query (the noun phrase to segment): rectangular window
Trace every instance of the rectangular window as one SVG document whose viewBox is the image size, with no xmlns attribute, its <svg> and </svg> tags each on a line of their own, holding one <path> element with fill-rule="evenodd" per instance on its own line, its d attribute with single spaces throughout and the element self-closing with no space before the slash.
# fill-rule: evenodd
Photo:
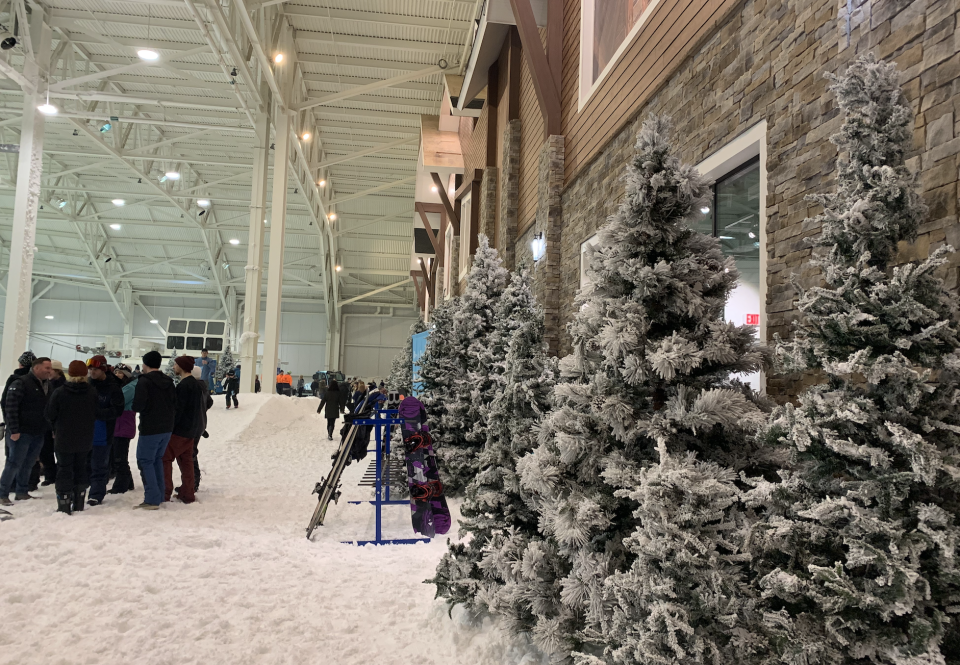
<svg viewBox="0 0 960 665">
<path fill-rule="evenodd" d="M 581 0 L 581 53 L 579 106 L 581 110 L 590 96 L 629 45 L 659 0 Z"/>
<path fill-rule="evenodd" d="M 472 224 L 471 216 L 472 204 L 472 193 L 468 193 L 461 198 L 460 215 L 460 236 L 459 279 L 464 279 L 469 271 L 471 266 L 473 257 L 470 253 L 471 246 Z"/>
</svg>

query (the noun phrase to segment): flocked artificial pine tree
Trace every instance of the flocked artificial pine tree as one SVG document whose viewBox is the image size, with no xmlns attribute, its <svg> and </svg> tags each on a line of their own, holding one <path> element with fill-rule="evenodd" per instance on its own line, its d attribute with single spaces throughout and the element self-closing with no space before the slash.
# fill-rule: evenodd
<svg viewBox="0 0 960 665">
<path fill-rule="evenodd" d="M 413 365 L 412 340 L 413 335 L 424 332 L 427 328 L 421 315 L 411 327 L 408 337 L 403 347 L 394 358 L 389 376 L 387 380 L 387 390 L 398 392 L 406 396 L 411 394 L 413 379 L 412 369 Z"/>
<path fill-rule="evenodd" d="M 428 340 L 427 350 L 421 361 L 421 378 L 429 395 L 426 403 L 433 423 L 438 423 L 435 444 L 446 489 L 453 493 L 463 492 L 467 484 L 478 472 L 478 455 L 486 437 L 480 413 L 492 400 L 495 393 L 491 377 L 494 368 L 485 361 L 496 325 L 496 307 L 509 279 L 509 272 L 504 268 L 496 250 L 490 246 L 486 237 L 481 235 L 464 294 L 458 298 L 443 301 L 434 312 L 435 327 Z"/>
<path fill-rule="evenodd" d="M 520 576 L 514 564 L 530 539 L 537 536 L 537 517 L 520 488 L 516 467 L 517 460 L 534 448 L 538 423 L 549 409 L 556 362 L 548 357 L 544 341 L 543 313 L 531 292 L 529 271 L 514 273 L 498 304 L 496 315 L 497 325 L 488 351 L 495 355 L 493 380 L 495 396 L 482 415 L 485 426 L 485 441 L 479 457 L 479 473 L 467 486 L 466 497 L 461 509 L 460 536 L 471 536 L 464 542 L 450 544 L 450 550 L 440 563 L 433 581 L 437 586 L 437 595 L 462 604 L 476 613 L 485 611 L 503 615 L 517 631 L 529 626 L 530 613 L 519 594 L 524 587 L 518 583 Z"/>
<path fill-rule="evenodd" d="M 228 371 L 235 368 L 235 363 L 230 344 L 228 343 L 225 348 L 218 361 L 214 377 L 215 382 L 218 386 L 221 384 Z"/>
<path fill-rule="evenodd" d="M 668 120 L 655 117 L 645 120 L 637 142 L 638 154 L 627 169 L 625 200 L 599 233 L 599 242 L 589 257 L 588 281 L 576 300 L 580 310 L 570 328 L 574 353 L 560 361 L 560 380 L 553 395 L 557 406 L 544 422 L 537 449 L 519 462 L 522 486 L 533 495 L 544 537 L 529 543 L 516 567 L 526 587 L 519 594 L 531 607 L 533 639 L 558 662 L 572 656 L 580 663 L 719 663 L 734 649 L 730 635 L 739 629 L 737 613 L 748 614 L 739 550 L 746 525 L 739 507 L 735 472 L 746 465 L 751 434 L 762 417 L 751 392 L 732 376 L 759 370 L 763 358 L 751 328 L 724 322 L 724 306 L 739 277 L 732 258 L 725 258 L 717 240 L 690 230 L 709 189 L 695 170 L 682 164 L 670 151 Z"/>
<path fill-rule="evenodd" d="M 766 625 L 776 657 L 783 663 L 935 664 L 960 662 L 957 618 L 960 611 L 960 571 L 958 567 L 958 444 L 960 440 L 958 326 L 955 295 L 947 293 L 936 273 L 952 249 L 941 246 L 925 260 L 892 268 L 899 243 L 913 240 L 926 211 L 903 159 L 913 140 L 913 114 L 901 90 L 895 66 L 863 56 L 831 85 L 844 119 L 840 130 L 832 139 L 839 149 L 836 193 L 811 197 L 825 209 L 815 220 L 822 232 L 812 242 L 824 285 L 800 292 L 799 306 L 802 316 L 792 341 L 778 344 L 777 357 L 783 371 L 818 371 L 827 381 L 800 394 L 798 404 L 777 409 L 765 433 L 768 442 L 787 447 L 793 458 L 780 483 L 758 485 L 752 498 L 768 510 L 753 536 L 754 565 L 766 600 Z"/>
</svg>

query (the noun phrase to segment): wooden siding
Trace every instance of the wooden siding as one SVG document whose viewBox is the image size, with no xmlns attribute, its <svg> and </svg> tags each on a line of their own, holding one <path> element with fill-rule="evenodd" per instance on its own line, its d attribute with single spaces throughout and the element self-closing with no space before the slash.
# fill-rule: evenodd
<svg viewBox="0 0 960 665">
<path fill-rule="evenodd" d="M 488 119 L 490 109 L 489 105 L 485 105 L 480 116 L 474 125 L 474 119 L 469 117 L 461 117 L 460 122 L 459 133 L 461 148 L 463 156 L 465 173 L 473 173 L 474 169 L 485 169 Z"/>
<path fill-rule="evenodd" d="M 518 219 L 517 224 L 519 237 L 535 222 L 538 204 L 539 160 L 542 147 L 544 143 L 544 121 L 534 87 L 531 71 L 528 66 L 526 58 L 521 59 L 519 114 L 521 126 Z M 546 30 L 541 28 L 541 39 L 545 39 Z"/>
<path fill-rule="evenodd" d="M 739 4 L 739 0 L 664 0 L 660 2 L 590 98 L 583 110 L 578 112 L 579 94 L 581 0 L 566 0 L 564 9 L 563 72 L 561 95 L 563 132 L 565 137 L 565 184 L 569 185 L 584 166 L 632 119 L 683 62 L 715 28 L 725 15 Z M 534 158 L 524 153 L 523 160 Z M 521 229 L 525 217 L 521 214 Z"/>
</svg>

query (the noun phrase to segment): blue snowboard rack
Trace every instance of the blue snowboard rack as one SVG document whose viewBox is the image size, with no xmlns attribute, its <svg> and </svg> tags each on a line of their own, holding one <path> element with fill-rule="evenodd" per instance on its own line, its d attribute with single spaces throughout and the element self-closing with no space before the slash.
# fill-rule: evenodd
<svg viewBox="0 0 960 665">
<path fill-rule="evenodd" d="M 390 454 L 391 429 L 393 425 L 402 425 L 405 421 L 400 418 L 398 409 L 375 410 L 373 418 L 354 420 L 353 425 L 374 426 L 375 442 L 375 498 L 371 501 L 349 501 L 348 504 L 354 505 L 371 504 L 375 506 L 376 522 L 375 540 L 342 541 L 346 543 L 361 546 L 369 544 L 379 545 L 398 544 L 410 544 L 430 542 L 430 538 L 422 537 L 393 539 L 383 539 L 382 534 L 382 507 L 386 505 L 404 505 L 409 507 L 410 503 L 409 499 L 399 500 L 390 498 L 390 485 L 383 482 L 384 471 L 387 465 L 384 459 L 385 454 L 388 458 Z"/>
</svg>

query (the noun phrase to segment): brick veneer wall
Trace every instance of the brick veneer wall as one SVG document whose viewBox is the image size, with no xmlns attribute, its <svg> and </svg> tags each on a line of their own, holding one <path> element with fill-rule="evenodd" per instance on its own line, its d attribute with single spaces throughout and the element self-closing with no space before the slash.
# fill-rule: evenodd
<svg viewBox="0 0 960 665">
<path fill-rule="evenodd" d="M 500 252 L 506 268 L 512 270 L 515 263 L 515 249 L 518 218 L 521 120 L 515 119 L 510 121 L 504 129 L 502 147 L 502 161 L 500 170 L 499 207 L 498 223 L 496 235 L 491 234 L 490 238 Z"/>
<path fill-rule="evenodd" d="M 921 190 L 931 210 L 915 244 L 901 246 L 899 261 L 925 257 L 930 249 L 947 241 L 960 249 L 960 227 L 957 220 L 960 135 L 960 39 L 957 35 L 958 4 L 955 0 L 888 0 L 869 2 L 857 0 L 848 26 L 845 0 L 744 1 L 636 115 L 566 187 L 562 197 L 563 217 L 560 264 L 560 354 L 571 352 L 565 325 L 575 314 L 573 302 L 579 283 L 580 244 L 594 233 L 615 210 L 623 194 L 623 167 L 634 154 L 635 136 L 644 117 L 651 112 L 671 115 L 676 143 L 683 161 L 696 164 L 763 119 L 767 120 L 767 291 L 766 310 L 768 341 L 776 334 L 788 337 L 797 314 L 791 275 L 798 274 L 805 285 L 818 284 L 819 274 L 809 266 L 810 252 L 803 239 L 819 232 L 819 228 L 806 220 L 820 210 L 804 200 L 807 194 L 834 190 L 835 147 L 828 139 L 839 127 L 840 117 L 823 72 L 840 72 L 856 56 L 867 51 L 896 62 L 902 71 L 905 91 L 916 112 L 915 139 L 909 165 L 920 173 Z M 790 397 L 816 378 L 772 376 L 767 379 L 768 392 L 781 400 Z M 955 254 L 944 273 L 949 288 L 957 288 L 959 259 Z"/>
</svg>

